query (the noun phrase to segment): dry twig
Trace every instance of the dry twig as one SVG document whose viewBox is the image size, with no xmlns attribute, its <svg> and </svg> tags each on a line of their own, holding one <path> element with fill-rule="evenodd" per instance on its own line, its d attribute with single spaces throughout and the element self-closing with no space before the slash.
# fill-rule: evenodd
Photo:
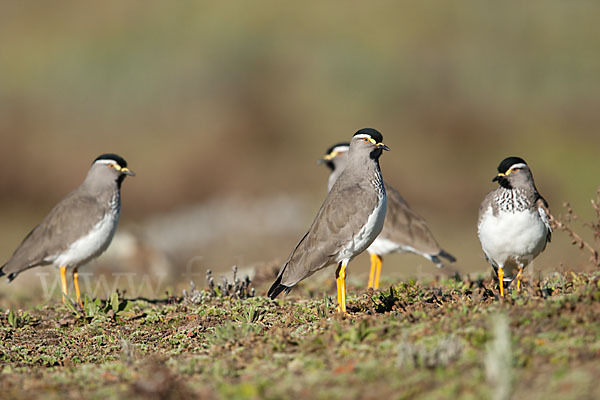
<svg viewBox="0 0 600 400">
<path fill-rule="evenodd" d="M 600 255 L 598 250 L 591 244 L 583 239 L 580 235 L 575 232 L 571 226 L 572 223 L 578 219 L 578 218 L 568 201 L 562 205 L 567 209 L 566 215 L 555 218 L 553 214 L 549 214 L 550 224 L 554 230 L 560 230 L 566 233 L 571 237 L 573 245 L 577 246 L 580 250 L 588 252 L 590 255 L 590 262 L 600 267 Z M 595 240 L 600 242 L 600 187 L 597 192 L 597 197 L 595 200 L 591 200 L 592 206 L 596 212 L 597 218 L 596 222 L 585 223 L 584 226 L 588 226 L 592 231 Z"/>
</svg>

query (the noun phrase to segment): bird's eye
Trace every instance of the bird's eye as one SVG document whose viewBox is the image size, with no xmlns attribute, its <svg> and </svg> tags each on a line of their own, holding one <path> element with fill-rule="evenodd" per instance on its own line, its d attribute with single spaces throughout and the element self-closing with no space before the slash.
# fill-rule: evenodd
<svg viewBox="0 0 600 400">
<path fill-rule="evenodd" d="M 114 165 L 112 164 L 108 164 L 106 165 L 110 168 L 114 168 Z"/>
<path fill-rule="evenodd" d="M 365 138 L 367 137 L 363 138 L 363 142 L 367 143 L 370 142 L 369 138 Z"/>
<path fill-rule="evenodd" d="M 515 168 L 511 171 L 513 172 L 517 172 L 521 169 L 519 168 Z"/>
</svg>

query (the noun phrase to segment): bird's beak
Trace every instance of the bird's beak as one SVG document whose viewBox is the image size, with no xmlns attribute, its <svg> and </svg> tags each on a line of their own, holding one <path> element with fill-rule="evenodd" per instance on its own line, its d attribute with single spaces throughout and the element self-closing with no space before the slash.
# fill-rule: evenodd
<svg viewBox="0 0 600 400">
<path fill-rule="evenodd" d="M 506 176 L 506 174 L 502 173 L 498 173 L 497 176 L 495 176 L 492 180 L 492 182 L 496 182 L 500 180 L 501 178 Z"/>
<path fill-rule="evenodd" d="M 383 143 L 379 142 L 381 143 L 377 143 L 377 147 L 382 149 L 386 151 L 388 151 L 391 149 Z"/>
<path fill-rule="evenodd" d="M 325 155 L 323 158 L 317 161 L 317 165 L 320 165 L 329 161 L 330 161 L 337 156 L 337 153 L 332 153 Z"/>
<path fill-rule="evenodd" d="M 137 175 L 126 167 L 125 168 L 121 168 L 120 172 L 123 174 L 131 176 L 133 176 Z"/>
</svg>

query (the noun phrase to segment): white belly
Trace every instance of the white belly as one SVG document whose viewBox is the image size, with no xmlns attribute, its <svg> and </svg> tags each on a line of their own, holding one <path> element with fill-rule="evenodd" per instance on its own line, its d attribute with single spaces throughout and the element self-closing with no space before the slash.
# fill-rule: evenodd
<svg viewBox="0 0 600 400">
<path fill-rule="evenodd" d="M 83 264 L 100 255 L 109 245 L 114 235 L 118 222 L 120 212 L 107 214 L 102 220 L 97 223 L 87 235 L 79 239 L 70 245 L 68 249 L 54 258 L 53 264 L 57 266 L 70 266 L 74 267 Z"/>
<path fill-rule="evenodd" d="M 380 200 L 378 205 L 368 218 L 366 224 L 339 254 L 337 262 L 340 262 L 344 260 L 349 260 L 366 250 L 373 242 L 382 231 L 387 210 L 387 197 L 384 195 Z"/>
<path fill-rule="evenodd" d="M 368 252 L 372 254 L 376 254 L 382 256 L 394 252 L 415 252 L 415 250 L 408 246 L 401 246 L 394 242 L 384 238 L 379 237 L 367 248 Z"/>
<path fill-rule="evenodd" d="M 488 258 L 500 267 L 504 267 L 507 263 L 526 265 L 542 252 L 546 244 L 547 228 L 537 212 L 526 211 L 513 213 L 507 212 L 501 212 L 495 217 L 490 207 L 483 216 L 478 232 L 482 248 Z"/>
</svg>

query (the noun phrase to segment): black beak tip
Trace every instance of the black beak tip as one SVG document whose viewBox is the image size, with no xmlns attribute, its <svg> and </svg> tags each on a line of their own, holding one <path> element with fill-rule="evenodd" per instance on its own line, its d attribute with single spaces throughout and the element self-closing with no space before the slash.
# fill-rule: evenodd
<svg viewBox="0 0 600 400">
<path fill-rule="evenodd" d="M 492 180 L 492 182 L 496 182 L 499 181 L 500 177 L 499 176 L 495 176 Z"/>
</svg>

